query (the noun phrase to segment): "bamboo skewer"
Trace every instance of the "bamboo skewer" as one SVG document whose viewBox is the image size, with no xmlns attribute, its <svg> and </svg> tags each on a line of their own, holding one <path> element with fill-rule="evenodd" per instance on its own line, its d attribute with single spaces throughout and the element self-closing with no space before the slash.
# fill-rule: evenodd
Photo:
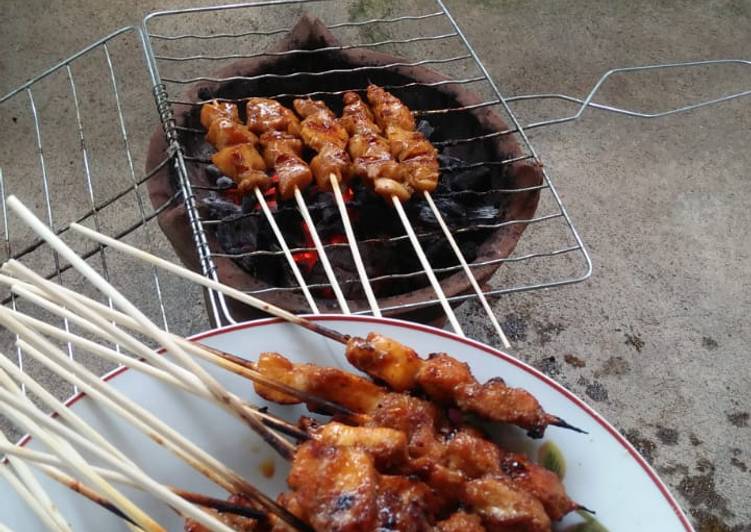
<svg viewBox="0 0 751 532">
<path fill-rule="evenodd" d="M 55 480 L 69 487 L 71 483 L 76 483 L 84 487 L 84 490 L 97 495 L 91 498 L 87 493 L 80 493 L 98 503 L 106 500 L 89 488 L 61 470 L 66 464 L 57 457 L 51 454 L 32 450 L 10 444 L 0 444 L 0 452 L 16 457 L 26 462 L 30 463 Z M 172 491 L 187 501 L 223 512 L 231 513 L 251 518 L 263 518 L 265 514 L 253 508 L 230 503 L 225 500 L 215 498 L 174 487 L 166 486 Z M 109 481 L 126 485 L 136 488 L 141 488 L 133 479 L 114 470 L 93 466 L 92 469 Z M 107 502 L 106 508 L 111 510 L 111 503 Z"/>
<path fill-rule="evenodd" d="M 28 404 L 4 390 L 0 390 L 0 402 L 4 403 L 9 416 L 20 423 L 19 414 L 27 416 L 42 427 L 104 460 L 111 464 L 122 473 L 130 477 L 140 485 L 143 489 L 180 512 L 184 516 L 189 517 L 213 529 L 228 532 L 232 530 L 211 515 L 189 503 L 147 475 L 140 469 L 119 460 L 103 449 L 88 440 L 73 430 L 45 415 L 33 406 Z M 70 462 L 88 482 L 94 485 L 111 501 L 144 530 L 165 530 L 150 518 L 144 519 L 145 514 L 100 476 L 91 467 L 71 446 Z M 44 432 L 29 432 L 33 435 L 43 441 L 45 437 Z"/>
<path fill-rule="evenodd" d="M 0 477 L 4 478 L 13 489 L 37 516 L 48 529 L 55 532 L 65 530 L 70 530 L 70 528 L 63 528 L 53 517 L 45 506 L 35 497 L 27 486 L 4 464 L 0 464 Z"/>
<path fill-rule="evenodd" d="M 55 525 L 53 529 L 67 532 L 71 530 L 70 526 L 65 519 L 42 486 L 26 465 L 22 462 L 11 458 L 7 462 L 15 472 L 39 506 L 40 510 L 46 513 Z M 0 368 L 0 387 L 28 401 L 28 399 L 23 392 L 9 376 Z M 3 432 L 0 432 L 0 443 L 5 443 L 10 444 Z M 0 358 L 12 365 L 4 354 L 0 354 Z M 3 470 L 7 469 L 3 466 Z M 12 474 L 9 470 L 8 473 Z"/>
<path fill-rule="evenodd" d="M 188 269 L 139 249 L 75 223 L 71 223 L 69 228 L 95 241 L 154 265 L 199 285 L 215 290 L 261 311 L 298 325 L 341 343 L 346 343 L 350 337 L 339 332 L 318 324 L 231 287 L 203 276 Z M 8 199 L 9 205 L 13 196 Z"/>
<path fill-rule="evenodd" d="M 48 521 L 54 525 L 49 527 L 53 530 L 57 530 L 65 532 L 69 532 L 71 529 L 62 515 L 52 501 L 49 496 L 24 462 L 12 456 L 7 456 L 7 463 L 0 462 L 1 474 L 7 479 L 8 475 L 18 478 L 33 499 L 32 509 L 46 525 Z M 10 446 L 11 444 L 3 432 L 0 431 L 0 446 Z M 0 379 L 5 381 L 7 376 L 0 372 Z M 0 358 L 5 359 L 4 355 L 0 354 Z M 8 388 L 7 384 L 13 383 L 3 383 Z"/>
<path fill-rule="evenodd" d="M 105 295 L 111 298 L 114 304 L 138 322 L 148 336 L 157 341 L 186 368 L 200 378 L 218 400 L 225 401 L 246 421 L 261 434 L 268 432 L 259 418 L 244 411 L 241 402 L 229 395 L 225 389 L 186 353 L 173 339 L 169 334 L 159 328 L 70 248 L 14 196 L 10 196 L 6 202 L 27 225 L 32 229 Z M 305 528 L 304 523 L 246 482 L 241 482 L 238 490 L 253 498 L 267 510 L 276 514 L 295 528 Z M 111 328 L 118 331 L 116 327 Z"/>
<path fill-rule="evenodd" d="M 443 216 L 435 204 L 431 195 L 428 191 L 424 191 L 424 196 L 443 232 L 446 238 L 453 250 L 482 305 L 489 317 L 493 326 L 501 339 L 504 348 L 510 348 L 511 346 L 503 330 L 478 283 L 456 241 L 445 221 Z"/>
<path fill-rule="evenodd" d="M 160 369 L 135 358 L 128 356 L 89 340 L 18 312 L 11 311 L 18 320 L 48 335 L 72 344 L 103 358 L 129 367 L 208 400 L 216 401 L 203 383 L 188 372 L 186 376 L 193 381 L 190 385 L 176 378 L 173 374 L 186 371 L 151 351 L 150 357 L 167 364 L 168 370 Z M 192 354 L 257 383 L 297 397 L 306 402 L 330 412 L 352 416 L 352 412 L 344 407 L 269 378 L 255 370 L 247 360 L 173 335 L 176 341 Z M 33 292 L 34 286 L 16 283 L 11 283 L 14 293 L 61 317 L 109 341 L 115 342 L 118 340 L 69 310 L 42 297 Z M 270 427 L 300 440 L 307 439 L 308 435 L 296 426 L 282 419 L 271 415 L 255 406 L 244 403 Z M 138 324 L 128 316 L 79 294 L 75 294 L 79 301 L 95 308 L 107 318 L 136 332 L 140 331 Z M 8 281 L 14 279 L 0 275 Z M 216 403 L 224 407 L 224 403 Z"/>
<path fill-rule="evenodd" d="M 422 247 L 406 214 L 400 200 L 396 196 L 392 196 L 392 202 L 402 223 L 423 268 L 455 333 L 463 337 L 465 335 L 450 305 Z"/>
<path fill-rule="evenodd" d="M 286 258 L 295 278 L 302 290 L 305 298 L 313 313 L 320 313 L 315 301 L 297 264 L 292 255 L 284 237 L 273 216 L 263 194 L 257 186 L 254 190 L 256 198 Z"/>
<path fill-rule="evenodd" d="M 359 250 L 351 221 L 340 189 L 338 180 L 336 175 L 332 173 L 329 176 L 333 192 L 340 215 L 355 266 L 362 284 L 365 295 L 373 315 L 377 317 L 381 317 L 381 312 L 370 282 Z"/>
<path fill-rule="evenodd" d="M 229 411 L 243 420 L 285 458 L 289 458 L 291 450 L 287 441 L 272 431 L 268 430 L 262 422 L 254 412 L 245 410 L 240 399 L 226 390 L 193 361 L 176 343 L 171 335 L 155 326 L 165 340 L 170 340 L 180 351 L 184 363 L 180 371 L 176 376 L 190 379 L 182 376 L 191 373 L 185 368 L 186 362 L 193 367 L 193 378 L 198 378 L 209 390 L 216 399 L 222 402 Z M 170 366 L 169 361 L 153 352 L 153 350 L 143 344 L 99 315 L 86 305 L 80 303 L 71 298 L 67 298 L 55 283 L 42 283 L 42 277 L 15 261 L 9 261 L 5 268 L 14 271 L 24 270 L 24 274 L 38 282 L 38 286 L 55 294 L 68 306 L 103 330 L 112 335 L 116 342 L 126 347 L 134 353 L 147 359 L 164 369 L 170 370 L 180 366 Z M 150 332 L 139 322 L 139 332 L 146 334 Z M 196 372 L 194 368 L 199 368 L 201 373 Z M 214 384 L 214 390 L 210 387 Z M 79 324 L 86 326 L 83 322 Z"/>
<path fill-rule="evenodd" d="M 162 527 L 94 471 L 91 467 L 69 443 L 54 436 L 66 430 L 70 432 L 74 438 L 79 438 L 93 449 L 100 449 L 66 427 L 55 422 L 50 418 L 40 413 L 33 404 L 28 403 L 23 399 L 4 389 L 0 389 L 0 402 L 4 407 L 4 413 L 22 428 L 45 444 L 102 493 L 139 526 L 146 531 L 165 531 Z M 45 430 L 49 430 L 54 434 L 48 434 Z M 106 458 L 110 456 L 106 453 L 102 452 Z"/>
<path fill-rule="evenodd" d="M 21 336 L 35 338 L 36 344 L 45 347 L 47 357 L 23 340 L 19 340 L 20 346 L 28 353 L 70 382 L 76 384 L 89 395 L 95 399 L 104 401 L 109 407 L 157 443 L 166 447 L 184 461 L 231 493 L 241 492 L 278 512 L 276 503 L 268 502 L 268 498 L 235 473 L 229 470 L 222 464 L 153 415 L 101 381 L 78 363 L 69 359 L 57 348 L 26 327 L 6 315 L 5 323 Z M 13 312 L 9 310 L 0 308 L 0 315 Z M 74 374 L 61 367 L 62 365 L 76 373 Z"/>
<path fill-rule="evenodd" d="M 334 273 L 327 255 L 324 249 L 318 233 L 299 187 L 295 187 L 294 194 L 299 210 L 303 218 L 304 222 L 307 226 L 315 246 L 320 261 L 337 300 L 339 306 L 344 314 L 350 314 L 350 310 L 338 281 Z"/>
<path fill-rule="evenodd" d="M 61 305 L 74 306 L 73 299 L 101 317 L 137 332 L 143 332 L 138 323 L 127 315 L 44 279 L 21 264 L 10 260 L 5 269 L 26 280 L 24 281 L 0 274 L 0 282 L 9 285 L 16 294 L 102 338 L 117 343 L 117 338 Z M 21 313 L 14 313 L 17 319 L 59 339 L 79 346 L 96 355 L 128 366 L 210 400 L 215 400 L 202 382 L 189 372 L 141 344 L 136 354 L 163 368 L 160 369 L 78 336 Z M 352 415 L 351 411 L 339 405 L 269 378 L 254 369 L 247 360 L 188 340 L 173 334 L 173 338 L 185 349 L 192 354 L 257 383 L 297 397 L 304 401 L 331 412 L 346 415 Z M 299 439 L 307 439 L 307 434 L 292 424 L 263 412 L 257 407 L 244 403 L 269 426 Z M 177 379 L 174 374 L 182 374 L 188 382 Z M 52 297 L 56 303 L 40 294 Z M 44 290 L 57 292 L 59 296 Z M 217 403 L 224 407 L 225 403 Z"/>
<path fill-rule="evenodd" d="M 27 374 L 19 369 L 2 354 L 0 352 L 0 367 L 19 383 L 25 384 L 27 388 L 71 426 L 100 446 L 110 452 L 119 459 L 127 462 L 132 463 L 123 453 L 103 437 L 69 408 L 51 394 L 42 386 Z"/>
</svg>

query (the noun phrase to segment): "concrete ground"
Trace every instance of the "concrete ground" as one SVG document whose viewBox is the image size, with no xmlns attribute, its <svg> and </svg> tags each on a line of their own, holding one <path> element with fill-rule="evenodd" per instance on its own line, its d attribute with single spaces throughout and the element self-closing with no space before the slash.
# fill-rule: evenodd
<svg viewBox="0 0 751 532">
<path fill-rule="evenodd" d="M 751 329 L 747 315 L 751 307 L 749 179 L 751 106 L 748 98 L 676 116 L 644 121 L 590 110 L 577 122 L 536 130 L 530 135 L 591 253 L 595 271 L 590 281 L 570 287 L 503 297 L 493 304 L 514 344 L 512 352 L 568 386 L 618 427 L 662 475 L 701 531 L 751 530 L 751 511 L 747 503 L 751 487 L 751 363 L 748 358 Z M 751 3 L 743 0 L 628 2 L 448 0 L 450 8 L 506 96 L 552 92 L 584 97 L 602 73 L 614 67 L 706 59 L 751 59 Z M 8 0 L 0 23 L 0 94 L 118 26 L 137 24 L 144 12 L 172 7 L 173 2 L 111 1 L 44 2 Z M 746 65 L 619 77 L 608 82 L 595 100 L 650 113 L 750 88 L 751 73 Z M 134 40 L 111 52 L 122 60 L 123 105 L 130 106 L 129 133 L 137 169 L 142 168 L 144 138 L 156 124 L 143 66 Z M 36 154 L 16 141 L 32 132 L 29 119 L 10 120 L 25 102 L 10 102 L 0 115 L 0 163 L 19 191 L 41 209 L 38 182 L 28 187 L 24 164 L 37 164 Z M 181 332 L 198 331 L 207 324 L 199 293 L 169 278 L 161 283 L 169 324 Z M 80 185 L 80 169 L 64 171 L 67 160 L 52 160 L 50 174 L 63 184 L 56 220 L 71 220 L 88 199 Z M 133 265 L 110 261 L 109 268 L 131 295 L 158 317 L 150 271 L 135 270 Z M 523 123 L 570 114 L 575 108 L 562 102 L 514 103 Z M 459 313 L 471 336 L 496 344 L 477 304 L 466 304 Z M 58 149 L 76 145 L 78 134 L 61 135 L 62 127 L 52 118 L 45 136 Z M 94 65 L 81 65 L 81 93 L 95 95 L 103 76 L 92 75 Z M 133 239 L 169 256 L 169 248 L 154 226 L 150 234 L 138 233 Z M 102 213 L 104 229 L 124 227 L 124 209 Z M 102 145 L 92 149 L 98 160 L 122 155 L 122 146 Z M 137 216 L 138 198 L 127 197 L 129 217 Z M 383 2 L 353 2 L 356 9 L 378 8 Z M 56 118 L 54 97 L 43 111 Z M 37 370 L 50 386 L 60 385 L 53 378 Z M 90 117 L 92 137 L 98 134 L 96 117 Z M 22 246 L 25 235 L 15 232 L 14 245 Z M 97 172 L 107 176 L 107 162 Z M 65 281 L 83 286 L 73 277 Z"/>
</svg>

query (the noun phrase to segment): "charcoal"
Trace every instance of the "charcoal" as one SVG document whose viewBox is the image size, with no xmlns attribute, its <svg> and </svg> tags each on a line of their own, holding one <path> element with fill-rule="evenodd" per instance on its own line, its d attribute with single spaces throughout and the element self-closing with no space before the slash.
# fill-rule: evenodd
<svg viewBox="0 0 751 532">
<path fill-rule="evenodd" d="M 221 172 L 214 165 L 210 165 L 206 168 L 209 173 L 213 173 L 213 168 L 217 173 L 216 186 L 223 189 L 230 189 L 236 186 L 235 182 L 230 178 L 226 176 L 221 175 Z"/>
<path fill-rule="evenodd" d="M 428 121 L 424 120 L 420 120 L 416 127 L 417 131 L 421 132 L 428 140 L 433 133 L 434 133 L 435 129 Z"/>
<path fill-rule="evenodd" d="M 231 217 L 241 215 L 243 212 L 240 206 L 223 198 L 221 195 L 211 192 L 201 200 L 208 211 L 207 219 L 214 220 L 225 220 Z"/>
<path fill-rule="evenodd" d="M 208 176 L 214 179 L 216 184 L 221 187 L 220 180 L 229 180 L 230 184 L 234 186 L 234 181 L 227 177 L 223 175 L 219 169 L 214 164 L 208 164 L 205 169 Z"/>
</svg>

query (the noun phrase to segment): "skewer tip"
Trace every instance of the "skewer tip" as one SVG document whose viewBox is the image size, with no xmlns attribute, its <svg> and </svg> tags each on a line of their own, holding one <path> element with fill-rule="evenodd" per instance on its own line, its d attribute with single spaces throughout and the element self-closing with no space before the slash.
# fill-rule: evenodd
<svg viewBox="0 0 751 532">
<path fill-rule="evenodd" d="M 577 432 L 583 434 L 588 434 L 588 432 L 584 430 L 570 424 L 561 418 L 554 415 L 549 424 L 555 426 L 563 428 Z"/>
<path fill-rule="evenodd" d="M 578 504 L 576 508 L 577 511 L 582 511 L 588 513 L 592 515 L 596 515 L 596 511 L 593 510 L 588 508 L 587 507 L 580 504 Z"/>
</svg>

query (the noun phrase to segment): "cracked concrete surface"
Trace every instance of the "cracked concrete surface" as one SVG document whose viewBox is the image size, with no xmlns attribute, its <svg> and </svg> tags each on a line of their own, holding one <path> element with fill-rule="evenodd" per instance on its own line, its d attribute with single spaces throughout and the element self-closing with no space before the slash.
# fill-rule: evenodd
<svg viewBox="0 0 751 532">
<path fill-rule="evenodd" d="M 647 121 L 589 110 L 578 122 L 531 131 L 531 139 L 553 178 L 593 258 L 593 279 L 575 286 L 503 297 L 493 304 L 514 345 L 511 352 L 565 384 L 615 424 L 656 468 L 702 531 L 751 530 L 751 511 L 746 503 L 751 486 L 751 365 L 749 361 L 751 292 L 749 228 L 751 224 L 748 138 L 751 131 L 751 101 L 747 98 L 684 114 Z M 602 73 L 613 67 L 705 59 L 751 59 L 751 3 L 743 0 L 632 2 L 455 0 L 447 3 L 505 95 L 554 92 L 583 97 Z M 139 21 L 147 11 L 185 5 L 189 2 L 83 1 L 55 3 L 9 0 L 0 23 L 0 93 L 6 92 L 27 78 L 113 29 Z M 751 70 L 730 65 L 688 71 L 621 76 L 606 83 L 596 101 L 652 112 L 751 88 Z M 128 67 L 121 74 L 126 103 L 132 105 L 130 139 L 139 165 L 147 135 L 156 124 L 151 101 L 138 87 L 144 78 L 140 57 L 112 47 Z M 164 293 L 173 326 L 186 333 L 206 326 L 200 294 L 193 290 L 189 305 L 185 305 L 184 285 L 165 278 Z M 552 101 L 513 104 L 523 123 L 573 113 L 572 105 Z M 471 336 L 498 345 L 477 304 L 468 303 L 459 312 Z M 21 154 L 32 162 L 36 155 L 13 143 L 19 136 L 4 110 L 0 139 L 0 162 Z M 157 316 L 160 310 L 141 291 L 151 272 L 132 273 L 131 265 L 118 263 L 120 279 Z M 103 214 L 105 228 L 123 223 L 117 212 Z M 167 243 L 151 232 L 153 248 L 169 256 Z M 70 186 L 71 202 L 87 200 L 82 191 Z M 54 174 L 73 182 L 79 170 Z M 93 81 L 80 89 L 95 94 L 98 85 Z M 111 153 L 106 145 L 97 147 L 101 159 Z M 51 387 L 60 384 L 39 372 Z M 56 138 L 54 120 L 47 137 Z M 67 160 L 49 163 L 64 169 Z M 20 187 L 34 200 L 33 189 Z M 5 172 L 21 172 L 19 164 Z"/>
</svg>

